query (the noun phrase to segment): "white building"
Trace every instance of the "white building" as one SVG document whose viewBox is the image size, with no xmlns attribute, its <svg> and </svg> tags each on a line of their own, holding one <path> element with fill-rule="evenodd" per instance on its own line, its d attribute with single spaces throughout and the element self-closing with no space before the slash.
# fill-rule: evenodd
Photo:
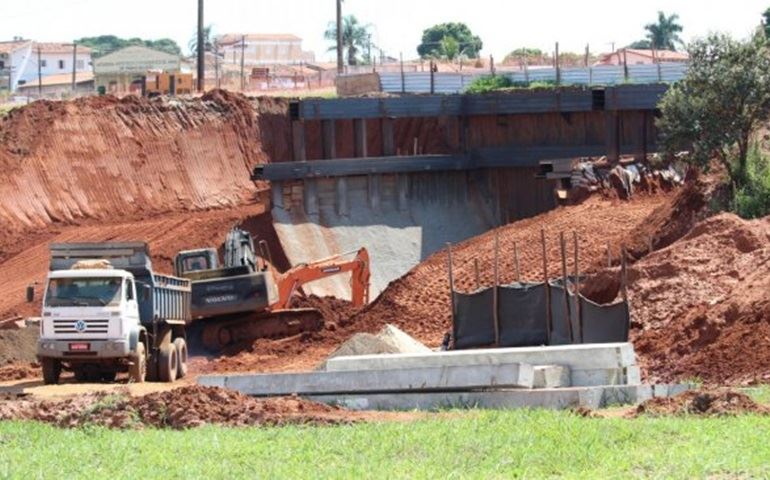
<svg viewBox="0 0 770 480">
<path fill-rule="evenodd" d="M 92 73 L 91 49 L 84 46 L 78 46 L 73 59 L 73 44 L 59 43 L 44 43 L 25 40 L 15 40 L 8 42 L 0 42 L 0 83 L 0 87 L 15 92 L 20 85 L 30 85 L 39 81 L 39 76 L 43 78 L 68 74 L 72 75 L 74 59 L 74 68 L 79 78 Z"/>
<path fill-rule="evenodd" d="M 216 37 L 219 52 L 225 64 L 240 64 L 242 49 L 244 64 L 248 66 L 289 65 L 311 62 L 315 61 L 313 52 L 302 51 L 302 39 L 292 34 L 249 34 L 231 33 Z"/>
</svg>

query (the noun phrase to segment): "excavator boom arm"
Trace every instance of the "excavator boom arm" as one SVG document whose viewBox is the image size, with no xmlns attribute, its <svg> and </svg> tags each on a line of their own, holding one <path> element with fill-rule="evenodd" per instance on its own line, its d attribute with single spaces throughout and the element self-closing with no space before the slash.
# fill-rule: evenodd
<svg viewBox="0 0 770 480">
<path fill-rule="evenodd" d="M 291 299 L 296 291 L 307 283 L 345 273 L 351 272 L 351 298 L 354 306 L 364 306 L 369 300 L 370 265 L 368 251 L 362 247 L 351 260 L 344 260 L 341 255 L 322 260 L 308 264 L 302 264 L 294 267 L 285 273 L 277 276 L 276 281 L 280 299 L 270 308 L 274 310 L 280 310 L 289 308 Z"/>
</svg>

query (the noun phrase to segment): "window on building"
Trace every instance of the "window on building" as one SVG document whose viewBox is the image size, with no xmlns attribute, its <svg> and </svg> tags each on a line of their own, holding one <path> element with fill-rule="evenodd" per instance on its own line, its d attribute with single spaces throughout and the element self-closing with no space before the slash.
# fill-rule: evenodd
<svg viewBox="0 0 770 480">
<path fill-rule="evenodd" d="M 42 68 L 46 68 L 47 66 L 47 60 L 44 60 L 44 59 L 40 61 L 40 65 Z"/>
<path fill-rule="evenodd" d="M 1 60 L 0 61 L 0 70 L 4 69 L 5 67 L 5 62 Z"/>
<path fill-rule="evenodd" d="M 77 60 L 76 66 L 77 64 L 77 69 L 84 69 L 85 67 L 85 61 L 83 60 Z"/>
<path fill-rule="evenodd" d="M 59 69 L 63 69 L 65 68 L 65 64 L 64 60 L 60 60 L 59 59 L 58 64 Z"/>
</svg>

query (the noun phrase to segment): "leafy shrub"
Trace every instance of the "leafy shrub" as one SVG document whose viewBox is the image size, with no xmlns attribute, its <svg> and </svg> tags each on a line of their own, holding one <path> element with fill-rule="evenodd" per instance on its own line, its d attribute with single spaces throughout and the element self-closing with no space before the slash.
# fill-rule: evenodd
<svg viewBox="0 0 770 480">
<path fill-rule="evenodd" d="M 742 186 L 735 190 L 733 200 L 733 209 L 735 213 L 744 218 L 750 219 L 763 217 L 770 214 L 770 163 L 767 158 L 763 156 L 758 146 L 754 145 L 750 151 L 747 160 L 747 165 L 746 178 Z"/>
<path fill-rule="evenodd" d="M 467 87 L 466 92 L 474 94 L 485 93 L 512 87 L 514 86 L 514 82 L 507 76 L 499 75 L 490 75 L 477 78 Z"/>
</svg>

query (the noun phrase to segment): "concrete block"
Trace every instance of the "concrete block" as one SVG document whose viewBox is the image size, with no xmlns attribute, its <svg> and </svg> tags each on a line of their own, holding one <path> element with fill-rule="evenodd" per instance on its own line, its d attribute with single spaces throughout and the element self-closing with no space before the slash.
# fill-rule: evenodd
<svg viewBox="0 0 770 480">
<path fill-rule="evenodd" d="M 232 389 L 248 395 L 261 396 L 277 396 L 295 394 L 305 395 L 312 394 L 336 394 L 358 392 L 406 392 L 416 390 L 420 391 L 515 387 L 533 388 L 534 380 L 533 366 L 527 364 L 502 364 L 496 365 L 465 367 L 459 366 L 367 371 L 288 373 L 220 376 L 200 376 L 198 382 L 202 385 L 214 385 Z"/>
<path fill-rule="evenodd" d="M 594 386 L 617 385 L 637 385 L 641 384 L 641 376 L 639 367 L 635 366 L 629 366 L 625 367 L 592 369 L 572 369 L 570 377 L 572 386 Z"/>
<path fill-rule="evenodd" d="M 659 388 L 661 386 L 639 385 L 630 386 L 576 387 L 527 390 L 523 389 L 468 392 L 443 392 L 384 394 L 315 395 L 307 397 L 312 400 L 356 410 L 432 410 L 452 408 L 473 408 L 496 409 L 531 408 L 560 409 L 580 407 L 595 409 L 618 405 L 625 405 L 638 403 L 652 397 L 654 391 L 665 393 L 686 389 L 686 386 Z"/>
<path fill-rule="evenodd" d="M 550 388 L 567 387 L 571 386 L 570 368 L 558 365 L 547 365 L 545 366 L 534 366 L 534 381 L 533 388 Z"/>
<path fill-rule="evenodd" d="M 326 369 L 332 371 L 371 370 L 448 366 L 493 365 L 505 363 L 526 363 L 534 365 L 563 365 L 572 370 L 622 368 L 636 365 L 634 350 L 630 343 L 608 343 L 558 346 L 486 349 L 434 352 L 422 354 L 392 354 L 349 357 L 339 357 L 329 360 Z"/>
</svg>

